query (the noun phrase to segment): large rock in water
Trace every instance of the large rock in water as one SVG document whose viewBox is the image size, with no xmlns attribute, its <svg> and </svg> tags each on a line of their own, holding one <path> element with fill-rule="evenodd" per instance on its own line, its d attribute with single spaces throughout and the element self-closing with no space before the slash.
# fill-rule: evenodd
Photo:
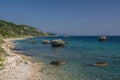
<svg viewBox="0 0 120 80">
<path fill-rule="evenodd" d="M 56 39 L 56 40 L 51 41 L 52 46 L 55 47 L 59 47 L 64 46 L 65 42 L 60 39 Z"/>
<path fill-rule="evenodd" d="M 99 41 L 106 41 L 106 36 L 102 36 L 104 35 L 100 36 L 99 37 Z"/>
</svg>

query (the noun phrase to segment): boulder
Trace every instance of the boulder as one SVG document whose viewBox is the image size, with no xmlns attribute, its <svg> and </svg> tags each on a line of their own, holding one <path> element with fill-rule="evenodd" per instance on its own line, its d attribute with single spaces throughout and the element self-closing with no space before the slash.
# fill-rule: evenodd
<svg viewBox="0 0 120 80">
<path fill-rule="evenodd" d="M 99 36 L 99 41 L 106 41 L 106 36 Z"/>
<path fill-rule="evenodd" d="M 65 42 L 60 39 L 56 39 L 56 40 L 51 41 L 52 46 L 55 47 L 59 47 L 64 46 Z"/>
</svg>

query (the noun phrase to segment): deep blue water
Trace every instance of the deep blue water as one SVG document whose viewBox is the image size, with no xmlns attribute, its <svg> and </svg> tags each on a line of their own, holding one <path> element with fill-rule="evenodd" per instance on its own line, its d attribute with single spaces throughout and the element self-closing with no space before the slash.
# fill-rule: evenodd
<svg viewBox="0 0 120 80">
<path fill-rule="evenodd" d="M 24 40 L 20 40 L 16 41 L 16 47 L 15 49 L 23 53 L 24 54 L 28 55 L 37 60 L 40 61 L 44 62 L 46 64 L 46 68 L 44 72 L 47 74 L 55 76 L 57 79 L 58 80 L 120 80 L 120 37 L 118 36 L 109 36 L 107 37 L 107 41 L 103 42 L 99 42 L 97 36 L 72 36 L 67 39 L 65 39 L 62 37 L 47 37 L 31 38 Z M 50 44 L 44 45 L 40 42 L 43 40 L 47 40 L 45 39 L 50 40 L 57 39 L 61 39 L 69 43 L 64 46 L 64 47 L 57 48 L 53 48 Z M 49 63 L 53 60 L 58 60 L 56 59 L 61 59 L 65 60 L 67 64 L 59 66 L 51 66 Z M 102 61 L 107 62 L 109 66 L 101 67 L 90 66 L 90 64 L 93 64 L 97 62 L 101 62 Z M 33 44 L 29 44 L 30 39 L 31 40 L 33 40 L 37 43 Z"/>
</svg>

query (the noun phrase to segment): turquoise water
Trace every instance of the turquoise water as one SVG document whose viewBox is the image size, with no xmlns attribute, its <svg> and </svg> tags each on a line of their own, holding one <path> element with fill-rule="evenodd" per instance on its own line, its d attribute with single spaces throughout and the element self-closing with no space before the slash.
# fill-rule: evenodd
<svg viewBox="0 0 120 80">
<path fill-rule="evenodd" d="M 81 36 L 83 37 L 77 36 L 71 36 L 70 38 L 66 39 L 65 39 L 62 37 L 50 37 L 32 38 L 24 40 L 19 40 L 17 41 L 15 50 L 17 50 L 23 53 L 24 54 L 31 56 L 34 59 L 44 62 L 46 66 L 42 71 L 50 77 L 53 76 L 58 80 L 120 80 L 120 37 L 116 36 L 112 37 L 112 36 L 107 37 L 107 41 L 103 42 L 99 42 L 98 39 L 98 37 L 94 36 Z M 51 45 L 50 44 L 44 45 L 40 42 L 45 39 L 50 40 L 57 39 L 61 39 L 69 43 L 64 46 L 65 47 L 55 48 L 51 47 Z M 66 61 L 66 63 L 65 65 L 57 66 L 53 66 L 49 64 L 52 60 L 58 60 L 56 59 L 61 59 Z M 92 64 L 93 64 L 97 62 L 102 62 L 100 61 L 104 61 L 108 63 L 108 66 L 103 67 L 91 66 L 89 65 Z M 33 40 L 37 43 L 33 44 L 29 44 L 30 39 L 31 40 Z"/>
</svg>

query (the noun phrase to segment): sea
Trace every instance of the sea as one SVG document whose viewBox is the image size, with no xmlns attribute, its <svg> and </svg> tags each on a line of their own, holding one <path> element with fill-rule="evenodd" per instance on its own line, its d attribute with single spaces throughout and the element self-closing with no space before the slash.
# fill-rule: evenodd
<svg viewBox="0 0 120 80">
<path fill-rule="evenodd" d="M 19 40 L 15 41 L 16 46 L 14 49 L 20 52 L 25 55 L 27 55 L 31 57 L 35 60 L 44 63 L 44 68 L 40 71 L 44 74 L 49 78 L 46 80 L 120 80 L 120 36 L 106 36 L 107 40 L 102 42 L 98 41 L 98 36 L 69 36 L 69 38 L 65 38 L 62 36 L 54 36 L 52 37 L 42 37 L 28 38 L 24 40 Z M 52 45 L 50 44 L 42 44 L 42 40 L 49 40 L 51 41 L 55 39 L 61 39 L 66 42 L 68 43 L 63 46 L 64 47 L 52 47 Z M 51 65 L 50 62 L 56 60 L 64 60 L 66 64 L 62 65 Z M 95 66 L 94 64 L 98 63 L 96 62 L 104 62 L 108 65 L 104 66 Z M 33 44 L 29 43 L 31 40 L 36 42 Z M 54 78 L 56 79 L 53 79 Z"/>
</svg>

